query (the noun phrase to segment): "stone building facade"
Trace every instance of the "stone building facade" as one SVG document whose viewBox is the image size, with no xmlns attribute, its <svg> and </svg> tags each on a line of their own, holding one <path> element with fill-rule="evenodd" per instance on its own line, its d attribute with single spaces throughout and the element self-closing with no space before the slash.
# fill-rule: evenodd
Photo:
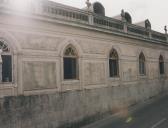
<svg viewBox="0 0 168 128">
<path fill-rule="evenodd" d="M 101 3 L 96 2 L 83 9 L 79 9 L 71 7 L 45 0 L 31 1 L 27 0 L 26 5 L 21 8 L 13 6 L 14 0 L 0 0 L 0 47 L 2 51 L 1 55 L 2 61 L 0 64 L 2 68 L 0 88 L 0 109 L 1 116 L 0 119 L 0 127 L 5 128 L 34 128 L 77 127 L 102 117 L 104 115 L 114 113 L 120 109 L 125 108 L 158 95 L 162 93 L 166 93 L 168 88 L 168 38 L 167 34 L 160 33 L 152 30 L 150 21 L 148 20 L 137 24 L 133 24 L 130 14 L 122 10 L 121 15 L 111 18 L 105 16 L 105 9 Z"/>
</svg>

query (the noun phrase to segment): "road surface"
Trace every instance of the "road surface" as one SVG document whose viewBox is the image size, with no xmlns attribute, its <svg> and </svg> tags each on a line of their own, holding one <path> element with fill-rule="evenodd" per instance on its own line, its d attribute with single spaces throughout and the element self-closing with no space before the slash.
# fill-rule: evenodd
<svg viewBox="0 0 168 128">
<path fill-rule="evenodd" d="M 133 113 L 128 115 L 125 117 L 119 119 L 109 118 L 99 121 L 84 127 L 82 128 L 168 128 L 168 96 L 166 96 L 154 102 L 137 110 L 137 111 Z"/>
</svg>

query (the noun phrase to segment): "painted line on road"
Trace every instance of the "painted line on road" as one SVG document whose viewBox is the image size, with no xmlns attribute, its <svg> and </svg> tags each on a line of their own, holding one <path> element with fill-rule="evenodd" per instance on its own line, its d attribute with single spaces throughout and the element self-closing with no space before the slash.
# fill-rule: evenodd
<svg viewBox="0 0 168 128">
<path fill-rule="evenodd" d="M 151 127 L 151 128 L 155 128 L 161 124 L 168 119 L 164 118 L 158 122 Z"/>
</svg>

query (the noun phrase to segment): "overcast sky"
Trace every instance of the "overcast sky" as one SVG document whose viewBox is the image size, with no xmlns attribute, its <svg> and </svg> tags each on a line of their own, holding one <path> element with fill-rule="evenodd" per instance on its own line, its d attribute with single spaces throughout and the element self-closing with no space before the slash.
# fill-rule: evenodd
<svg viewBox="0 0 168 128">
<path fill-rule="evenodd" d="M 168 0 L 90 0 L 92 3 L 96 1 L 102 3 L 105 8 L 106 14 L 106 16 L 111 17 L 120 14 L 121 10 L 122 9 L 123 9 L 128 12 L 131 15 L 133 22 L 134 23 L 145 20 L 145 19 L 149 19 L 151 23 L 152 27 L 152 29 L 164 33 L 164 26 L 167 25 L 168 25 Z M 85 5 L 86 7 L 85 2 L 87 0 L 51 0 L 53 1 L 79 8 L 83 8 Z"/>
</svg>

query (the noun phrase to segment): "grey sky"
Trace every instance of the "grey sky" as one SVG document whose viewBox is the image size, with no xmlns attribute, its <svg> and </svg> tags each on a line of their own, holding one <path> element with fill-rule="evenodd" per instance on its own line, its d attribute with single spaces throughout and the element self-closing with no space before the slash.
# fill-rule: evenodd
<svg viewBox="0 0 168 128">
<path fill-rule="evenodd" d="M 164 32 L 164 26 L 167 25 L 168 25 L 168 13 L 167 15 L 168 9 L 168 0 L 90 0 L 90 2 L 93 2 L 98 1 L 102 3 L 105 8 L 106 12 L 106 16 L 111 17 L 120 14 L 121 9 L 123 9 L 128 12 L 129 12 L 132 17 L 133 23 L 134 23 L 147 19 L 149 19 L 152 25 L 152 29 L 157 31 Z M 52 0 L 63 4 L 68 5 L 79 8 L 83 8 L 85 5 L 86 7 L 85 2 L 87 0 Z"/>
</svg>

